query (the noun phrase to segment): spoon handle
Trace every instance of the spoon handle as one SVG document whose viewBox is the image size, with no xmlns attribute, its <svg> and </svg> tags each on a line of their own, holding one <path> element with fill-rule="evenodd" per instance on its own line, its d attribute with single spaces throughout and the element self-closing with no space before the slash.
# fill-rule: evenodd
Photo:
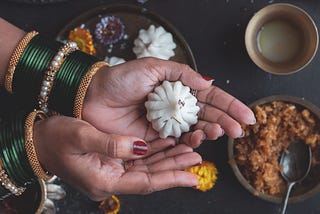
<svg viewBox="0 0 320 214">
<path fill-rule="evenodd" d="M 285 214 L 286 209 L 288 201 L 292 188 L 295 184 L 295 182 L 290 182 L 289 184 L 288 182 L 287 190 L 285 198 L 283 202 L 283 206 L 281 214 Z"/>
</svg>

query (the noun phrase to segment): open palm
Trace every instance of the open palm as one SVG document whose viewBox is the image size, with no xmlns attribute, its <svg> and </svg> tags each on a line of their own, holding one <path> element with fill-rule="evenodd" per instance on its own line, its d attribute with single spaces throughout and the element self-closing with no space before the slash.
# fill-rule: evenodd
<svg viewBox="0 0 320 214">
<path fill-rule="evenodd" d="M 180 140 L 194 147 L 199 145 L 203 139 L 215 139 L 226 133 L 233 137 L 238 137 L 242 135 L 242 131 L 239 123 L 245 123 L 250 124 L 254 123 L 254 117 L 252 112 L 242 103 L 227 93 L 216 87 L 211 86 L 212 82 L 204 79 L 201 75 L 185 65 L 169 61 L 158 60 L 151 58 L 144 58 L 109 68 L 105 68 L 96 74 L 89 88 L 85 101 L 82 115 L 84 119 L 102 131 L 124 135 L 133 135 L 148 141 L 153 141 L 159 139 L 158 133 L 152 128 L 150 123 L 146 119 L 146 112 L 144 104 L 149 93 L 164 80 L 173 81 L 181 81 L 186 85 L 193 89 L 198 90 L 197 96 L 200 108 L 199 121 L 195 126 L 194 132 L 185 133 Z"/>
<path fill-rule="evenodd" d="M 35 143 L 39 159 L 44 167 L 61 178 L 66 182 L 88 195 L 92 199 L 98 201 L 110 197 L 111 194 L 144 194 L 178 186 L 183 187 L 190 187 L 198 185 L 197 177 L 191 173 L 183 171 L 187 168 L 200 163 L 201 159 L 200 155 L 194 152 L 192 148 L 183 144 L 168 149 L 166 143 L 148 143 L 148 152 L 143 156 L 132 153 L 133 142 L 140 139 L 133 137 L 128 137 L 105 133 L 98 130 L 85 121 L 63 116 L 55 116 L 45 120 L 37 122 L 35 129 Z"/>
</svg>

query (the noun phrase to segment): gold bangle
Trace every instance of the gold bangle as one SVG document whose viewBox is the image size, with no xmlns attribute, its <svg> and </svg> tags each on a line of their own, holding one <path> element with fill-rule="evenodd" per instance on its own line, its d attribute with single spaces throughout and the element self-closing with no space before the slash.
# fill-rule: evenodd
<svg viewBox="0 0 320 214">
<path fill-rule="evenodd" d="M 8 69 L 5 75 L 5 80 L 4 84 L 5 88 L 8 92 L 12 94 L 13 93 L 12 88 L 13 74 L 14 76 L 15 69 L 18 63 L 21 56 L 31 39 L 39 33 L 35 31 L 33 31 L 28 33 L 21 39 L 21 40 L 16 47 L 10 59 Z"/>
<path fill-rule="evenodd" d="M 36 149 L 35 148 L 33 138 L 33 129 L 36 118 L 45 119 L 47 118 L 47 116 L 44 112 L 39 110 L 35 110 L 28 115 L 26 119 L 24 127 L 25 129 L 25 146 L 28 159 L 31 167 L 36 176 L 40 179 L 46 180 L 50 179 L 53 175 L 50 174 L 43 169 L 37 157 Z"/>
<path fill-rule="evenodd" d="M 74 42 L 67 42 L 67 43 L 63 45 L 53 59 L 51 60 L 49 68 L 46 71 L 43 78 L 41 85 L 40 94 L 39 92 L 38 100 L 39 108 L 46 113 L 48 113 L 49 109 L 48 108 L 48 101 L 49 97 L 53 84 L 56 74 L 59 70 L 64 61 L 67 57 L 68 55 L 74 51 L 78 50 L 77 44 Z"/>
<path fill-rule="evenodd" d="M 99 61 L 101 62 L 97 62 L 91 66 L 91 67 L 82 79 L 78 88 L 74 103 L 73 113 L 75 118 L 82 119 L 82 110 L 83 104 L 87 90 L 93 77 L 97 72 L 99 69 L 105 66 L 109 67 L 109 64 L 103 61 Z"/>
<path fill-rule="evenodd" d="M 8 175 L 4 169 L 2 162 L 0 160 L 0 181 L 3 187 L 4 187 L 8 190 L 13 194 L 16 196 L 20 196 L 26 189 L 25 187 L 19 187 L 14 184 L 9 178 Z"/>
</svg>

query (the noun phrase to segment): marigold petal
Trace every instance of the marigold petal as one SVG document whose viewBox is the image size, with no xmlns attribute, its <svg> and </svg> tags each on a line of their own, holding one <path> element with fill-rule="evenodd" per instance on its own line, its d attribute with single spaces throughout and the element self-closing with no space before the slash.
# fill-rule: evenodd
<svg viewBox="0 0 320 214">
<path fill-rule="evenodd" d="M 114 195 L 111 196 L 111 197 L 102 201 L 99 206 L 99 209 L 104 210 L 102 211 L 106 214 L 117 214 L 120 210 L 120 200 Z"/>
<path fill-rule="evenodd" d="M 76 42 L 80 50 L 84 52 L 89 54 L 94 55 L 96 54 L 96 50 L 94 46 L 92 36 L 90 32 L 85 28 L 79 27 L 78 27 L 69 32 L 68 40 L 74 42 Z"/>
<path fill-rule="evenodd" d="M 217 178 L 218 171 L 215 165 L 212 163 L 208 161 L 203 161 L 200 166 L 194 166 L 187 169 L 185 170 L 192 173 L 196 175 L 199 181 L 199 183 L 197 187 L 195 188 L 197 189 L 204 192 L 209 190 L 213 188 L 216 182 Z"/>
</svg>

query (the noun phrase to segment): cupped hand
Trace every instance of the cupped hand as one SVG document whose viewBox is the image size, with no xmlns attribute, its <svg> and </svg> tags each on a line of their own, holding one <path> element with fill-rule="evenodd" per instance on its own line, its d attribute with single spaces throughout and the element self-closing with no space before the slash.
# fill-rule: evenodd
<svg viewBox="0 0 320 214">
<path fill-rule="evenodd" d="M 199 120 L 192 131 L 185 134 L 181 137 L 181 141 L 188 145 L 195 147 L 199 146 L 202 141 L 206 139 L 214 140 L 221 136 L 225 133 L 235 138 L 243 136 L 243 134 L 240 124 L 255 124 L 255 119 L 254 114 L 248 107 L 232 96 L 217 87 L 212 86 L 212 81 L 203 77 L 188 66 L 183 64 L 151 58 L 143 58 L 112 67 L 101 69 L 95 76 L 88 90 L 84 104 L 82 118 L 101 130 L 110 133 L 133 135 L 148 141 L 153 141 L 160 140 L 158 133 L 152 127 L 146 118 L 146 112 L 144 104 L 149 93 L 164 80 L 173 81 L 180 81 L 191 88 L 197 90 L 198 105 L 200 105 Z"/>
<path fill-rule="evenodd" d="M 198 181 L 195 175 L 183 170 L 189 167 L 198 164 L 202 161 L 200 155 L 194 152 L 191 147 L 183 144 L 177 146 L 173 148 L 167 148 L 173 144 L 172 140 L 165 140 L 147 143 L 136 137 L 130 136 L 122 136 L 111 134 L 107 134 L 98 130 L 87 122 L 73 118 L 61 116 L 53 116 L 48 119 L 37 122 L 34 129 L 34 140 L 38 157 L 43 167 L 52 173 L 57 175 L 65 181 L 88 195 L 91 199 L 99 201 L 109 197 L 112 194 L 143 194 L 174 187 L 192 187 L 197 185 Z"/>
</svg>

